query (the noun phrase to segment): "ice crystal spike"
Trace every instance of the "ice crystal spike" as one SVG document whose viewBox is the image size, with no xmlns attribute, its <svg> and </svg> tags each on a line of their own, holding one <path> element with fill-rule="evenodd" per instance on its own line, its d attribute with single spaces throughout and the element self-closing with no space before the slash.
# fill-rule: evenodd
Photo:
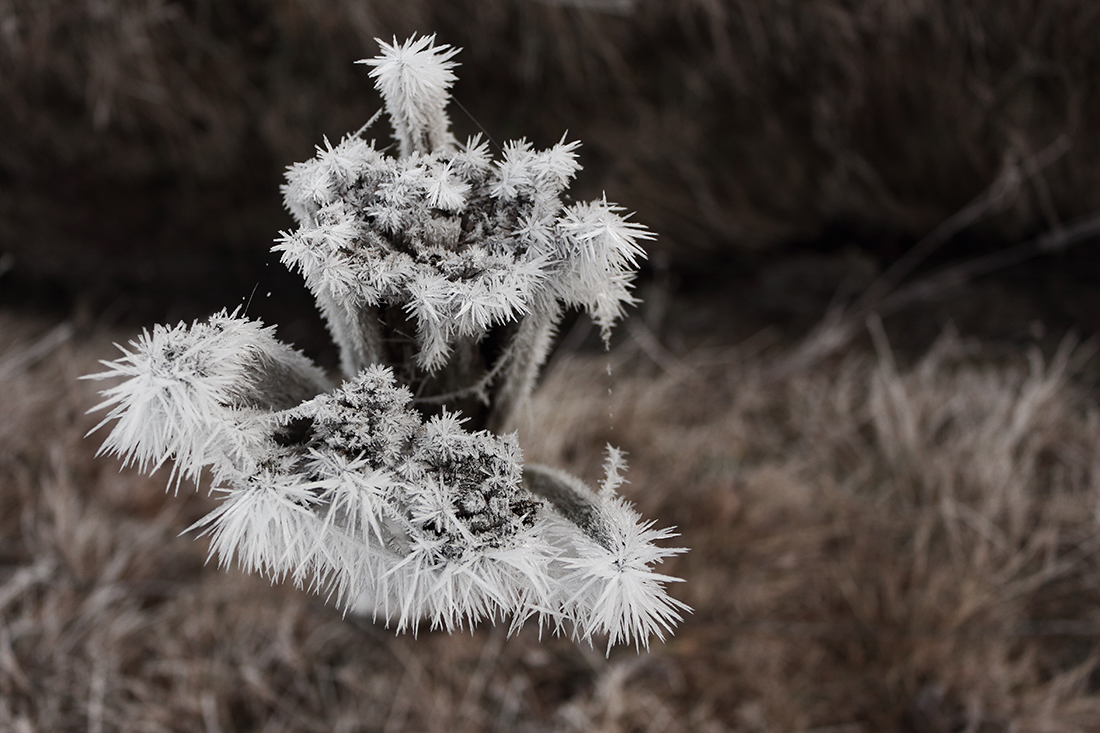
<svg viewBox="0 0 1100 733">
<path fill-rule="evenodd" d="M 515 435 L 502 433 L 512 413 L 528 396 L 565 307 L 585 308 L 606 334 L 632 300 L 630 288 L 648 231 L 604 199 L 565 206 L 560 198 L 579 169 L 574 141 L 539 151 L 524 140 L 508 143 L 497 161 L 478 137 L 460 146 L 451 136 L 446 110 L 457 52 L 428 36 L 385 45 L 369 65 L 401 146 L 396 158 L 356 135 L 318 147 L 315 158 L 289 167 L 282 195 L 298 229 L 282 234 L 274 248 L 287 266 L 302 273 L 340 349 L 344 383 L 334 388 L 320 368 L 274 337 L 273 328 L 224 311 L 203 322 L 155 327 L 129 344 L 92 379 L 117 381 L 102 391 L 109 432 L 102 449 L 147 472 L 172 461 L 171 483 L 208 473 L 221 503 L 196 525 L 219 561 L 322 592 L 344 608 L 368 612 L 400 630 L 426 628 L 451 630 L 507 616 L 514 630 L 528 620 L 583 640 L 642 646 L 671 632 L 688 608 L 665 593 L 671 578 L 653 568 L 684 550 L 657 545 L 675 535 L 641 518 L 617 493 L 626 467 L 622 453 L 609 447 L 605 479 L 597 492 L 554 468 L 524 466 Z"/>
<path fill-rule="evenodd" d="M 375 86 L 382 95 L 398 141 L 402 158 L 418 151 L 426 154 L 454 143 L 446 110 L 449 99 L 449 90 L 456 78 L 452 70 L 458 64 L 450 60 L 461 50 L 444 45 L 434 46 L 435 35 L 414 37 L 400 45 L 395 38 L 391 44 L 378 40 L 382 53 L 377 58 L 358 61 L 372 67 L 369 75 L 375 79 Z"/>
</svg>

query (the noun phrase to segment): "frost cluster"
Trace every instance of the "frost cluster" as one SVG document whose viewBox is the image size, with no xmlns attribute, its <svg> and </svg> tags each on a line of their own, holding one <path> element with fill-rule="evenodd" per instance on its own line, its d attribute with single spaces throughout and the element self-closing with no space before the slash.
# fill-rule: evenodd
<svg viewBox="0 0 1100 733">
<path fill-rule="evenodd" d="M 601 201 L 563 206 L 559 196 L 577 169 L 574 143 L 560 143 L 545 151 L 535 151 L 524 141 L 506 144 L 501 161 L 492 161 L 487 144 L 474 137 L 464 145 L 397 159 L 385 156 L 359 137 L 348 137 L 335 147 L 327 146 L 312 160 L 290 169 L 284 199 L 301 227 L 284 235 L 277 246 L 284 263 L 301 271 L 314 294 L 324 303 L 337 303 L 353 313 L 382 305 L 399 305 L 416 321 L 420 366 L 433 371 L 444 364 L 455 341 L 462 337 L 480 339 L 489 328 L 559 303 L 588 309 L 605 332 L 621 316 L 624 304 L 630 303 L 629 284 L 642 251 L 636 242 L 649 236 L 641 226 L 625 220 L 614 205 Z"/>
<path fill-rule="evenodd" d="M 646 231 L 604 200 L 565 206 L 560 197 L 579 168 L 573 142 L 538 151 L 523 141 L 508 143 L 497 161 L 479 138 L 458 146 L 450 133 L 446 111 L 455 51 L 426 37 L 382 46 L 383 54 L 369 63 L 401 149 L 395 158 L 354 134 L 290 169 L 283 195 L 300 228 L 281 237 L 274 249 L 306 278 L 341 350 L 345 382 L 334 389 L 323 372 L 258 322 L 222 311 L 205 322 L 153 327 L 91 379 L 123 380 L 102 391 L 111 431 L 102 448 L 149 472 L 173 459 L 172 482 L 208 473 L 223 502 L 195 526 L 211 537 L 211 554 L 276 579 L 286 578 L 332 597 L 344 608 L 366 609 L 402 630 L 423 623 L 448 630 L 501 616 L 516 628 L 533 617 L 547 627 L 585 639 L 607 634 L 608 642 L 647 645 L 649 637 L 671 631 L 687 607 L 665 594 L 664 583 L 675 580 L 652 569 L 665 558 L 683 551 L 653 544 L 674 535 L 643 521 L 617 493 L 624 462 L 610 448 L 606 478 L 598 492 L 554 469 L 523 465 L 514 434 L 498 434 L 511 411 L 528 394 L 563 307 L 585 307 L 605 332 L 621 316 Z M 487 405 L 487 411 L 470 416 L 452 405 Z"/>
<path fill-rule="evenodd" d="M 385 333 L 378 333 L 378 308 L 399 308 L 415 323 L 418 365 L 431 372 L 443 367 L 459 340 L 481 341 L 491 328 L 533 315 L 536 321 L 556 321 L 562 306 L 586 308 L 606 335 L 632 299 L 629 289 L 648 230 L 624 217 L 621 208 L 602 200 L 565 206 L 560 197 L 580 168 L 575 154 L 580 143 L 562 141 L 547 150 L 536 150 L 524 140 L 505 143 L 500 159 L 495 159 L 480 135 L 459 146 L 448 130 L 446 112 L 454 48 L 432 46 L 431 36 L 383 46 L 383 56 L 368 61 L 392 119 L 402 155 L 394 158 L 357 134 L 318 149 L 317 157 L 289 168 L 283 198 L 300 228 L 283 234 L 276 248 L 286 265 L 299 270 L 314 293 L 345 356 L 344 370 L 351 375 L 369 363 L 402 361 L 384 358 Z"/>
</svg>

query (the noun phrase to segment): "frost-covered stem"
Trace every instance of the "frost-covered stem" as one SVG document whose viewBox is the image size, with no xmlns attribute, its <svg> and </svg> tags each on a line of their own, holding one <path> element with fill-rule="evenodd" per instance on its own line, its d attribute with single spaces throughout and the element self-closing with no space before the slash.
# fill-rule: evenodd
<svg viewBox="0 0 1100 733">
<path fill-rule="evenodd" d="M 249 365 L 251 373 L 246 377 L 251 386 L 240 398 L 240 405 L 266 410 L 283 410 L 297 405 L 331 388 L 331 384 L 323 372 L 299 352 L 281 344 L 284 350 L 272 359 L 262 355 Z"/>
<path fill-rule="evenodd" d="M 426 154 L 455 144 L 446 110 L 449 99 L 448 91 L 456 79 L 452 69 L 458 64 L 450 60 L 460 49 L 433 45 L 435 35 L 409 39 L 405 44 L 398 44 L 396 37 L 391 44 L 379 42 L 383 55 L 379 58 L 360 61 L 373 67 L 370 74 L 383 97 L 400 147 L 400 157 L 406 157 L 415 152 Z"/>
<path fill-rule="evenodd" d="M 351 378 L 372 364 L 380 363 L 382 359 L 382 338 L 378 308 L 370 305 L 339 302 L 326 290 L 317 294 L 317 302 L 333 340 L 337 344 L 341 361 L 341 370 L 345 378 Z"/>
<path fill-rule="evenodd" d="M 493 327 L 482 337 L 460 336 L 454 342 L 448 362 L 434 371 L 423 370 L 417 363 L 418 344 L 408 334 L 415 328 L 402 309 L 364 307 L 352 314 L 330 299 L 323 309 L 328 314 L 330 306 L 340 320 L 338 329 L 333 327 L 334 338 L 341 347 L 342 365 L 349 379 L 357 372 L 348 372 L 349 367 L 360 371 L 374 364 L 386 365 L 393 369 L 399 380 L 414 392 L 413 403 L 424 416 L 437 415 L 443 407 L 464 414 L 468 430 L 487 430 L 499 434 L 506 430 L 516 409 L 529 398 L 540 369 L 550 351 L 554 330 L 562 314 L 562 308 L 554 301 L 547 301 L 516 322 Z M 358 330 L 349 326 L 357 317 L 362 325 Z"/>
<path fill-rule="evenodd" d="M 555 303 L 547 303 L 522 319 L 509 344 L 507 352 L 500 357 L 503 374 L 492 394 L 490 412 L 484 428 L 496 433 L 501 433 L 507 429 L 515 412 L 531 395 L 540 369 L 550 352 L 554 333 L 562 314 L 561 308 Z"/>
<path fill-rule="evenodd" d="M 494 356 L 488 351 L 486 340 L 469 337 L 458 337 L 451 346 L 450 357 L 445 364 L 434 370 L 425 369 L 418 362 L 418 343 L 412 335 L 417 327 L 402 307 L 390 306 L 379 311 L 376 321 L 379 337 L 378 353 L 373 363 L 391 368 L 401 384 L 409 388 L 414 395 L 413 404 L 420 413 L 427 417 L 439 414 L 445 409 L 463 413 L 469 429 L 484 430 L 488 404 L 486 389 L 487 362 Z"/>
</svg>

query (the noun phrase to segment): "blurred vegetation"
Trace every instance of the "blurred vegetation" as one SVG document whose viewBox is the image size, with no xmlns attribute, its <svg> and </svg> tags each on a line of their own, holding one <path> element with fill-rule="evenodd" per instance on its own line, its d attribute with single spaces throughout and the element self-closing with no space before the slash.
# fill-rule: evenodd
<svg viewBox="0 0 1100 733">
<path fill-rule="evenodd" d="M 1019 185 L 967 233 L 984 248 L 1045 231 L 1100 208 L 1100 44 L 1100 6 L 1085 0 L 873 0 L 542 0 L 365 1 L 361 0 L 2 0 L 0 18 L 0 246 L 8 252 L 7 300 L 78 301 L 147 319 L 201 313 L 225 301 L 224 290 L 276 287 L 297 294 L 293 280 L 263 269 L 272 238 L 289 223 L 276 194 L 284 166 L 310 156 L 314 145 L 356 129 L 381 105 L 357 60 L 375 54 L 377 38 L 428 32 L 464 49 L 454 117 L 459 134 L 485 130 L 497 143 L 527 133 L 538 146 L 556 142 L 564 132 L 581 141 L 586 174 L 576 195 L 590 198 L 604 189 L 660 234 L 659 259 L 685 271 L 719 260 L 745 260 L 794 247 L 835 248 L 855 244 L 879 268 L 990 187 L 1015 175 Z M 1038 171 L 1033 161 L 1056 140 L 1067 145 Z"/>
<path fill-rule="evenodd" d="M 567 466 L 593 483 L 602 475 L 603 447 L 609 440 L 630 453 L 625 493 L 645 514 L 675 525 L 689 551 L 659 568 L 686 580 L 669 591 L 695 609 L 671 638 L 641 654 L 626 646 L 604 653 L 529 627 L 509 638 L 504 623 L 454 635 L 426 629 L 399 636 L 368 619 L 346 617 L 320 597 L 204 561 L 208 540 L 183 531 L 218 504 L 206 491 L 164 492 L 163 477 L 141 475 L 95 453 L 101 439 L 83 437 L 95 422 L 96 385 L 75 378 L 92 370 L 134 331 L 90 331 L 0 312 L 0 724 L 3 731 L 180 731 L 330 731 L 699 733 L 831 730 L 855 733 L 1063 732 L 1095 730 L 1100 713 L 1100 539 L 1095 518 L 1100 499 L 1100 406 L 1095 388 L 1096 350 L 1066 340 L 1053 356 L 1004 354 L 948 334 L 908 367 L 879 333 L 875 352 L 853 349 L 810 370 L 790 370 L 788 346 L 752 341 L 661 355 L 635 321 L 631 338 L 604 355 L 560 350 L 527 414 L 515 422 L 527 460 Z"/>
<path fill-rule="evenodd" d="M 1063 335 L 1100 332 L 1100 258 L 1094 245 L 1045 254 L 1051 242 L 1090 242 L 1100 204 L 1100 4 L 1084 0 L 267 0 L 0 0 L 0 435 L 0 728 L 16 730 L 798 730 L 939 732 L 1093 730 L 1100 713 L 1096 446 L 1100 436 L 1096 351 Z M 163 496 L 160 483 L 93 458 L 92 384 L 76 381 L 143 324 L 196 317 L 239 301 L 279 328 L 279 337 L 336 362 L 308 291 L 267 252 L 278 231 L 292 226 L 277 194 L 284 166 L 312 155 L 314 145 L 359 128 L 381 105 L 357 60 L 375 54 L 374 40 L 417 31 L 464 48 L 453 119 L 460 137 L 484 129 L 498 143 L 525 133 L 540 147 L 568 136 L 584 142 L 578 199 L 606 193 L 659 233 L 636 310 L 607 354 L 584 350 L 585 321 L 569 324 L 527 418 L 516 421 L 526 455 L 595 478 L 607 441 L 630 452 L 629 495 L 644 513 L 676 524 L 691 552 L 668 568 L 687 580 L 674 591 L 696 611 L 674 638 L 645 656 L 622 650 L 608 659 L 568 642 L 484 627 L 470 635 L 397 637 L 369 623 L 350 623 L 314 597 L 203 563 L 203 543 L 178 535 L 212 505 L 203 493 Z"/>
</svg>

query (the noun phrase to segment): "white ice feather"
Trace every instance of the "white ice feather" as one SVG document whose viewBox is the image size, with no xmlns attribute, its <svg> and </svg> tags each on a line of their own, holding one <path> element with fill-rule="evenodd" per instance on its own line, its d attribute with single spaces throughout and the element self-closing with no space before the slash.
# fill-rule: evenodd
<svg viewBox="0 0 1100 733">
<path fill-rule="evenodd" d="M 448 90 L 456 79 L 452 69 L 458 64 L 451 60 L 461 49 L 434 45 L 435 35 L 412 38 L 400 45 L 395 38 L 391 45 L 377 39 L 382 53 L 379 57 L 358 61 L 373 67 L 369 73 L 383 97 L 404 157 L 414 152 L 430 152 L 453 143 L 446 108 L 449 98 Z"/>
</svg>

